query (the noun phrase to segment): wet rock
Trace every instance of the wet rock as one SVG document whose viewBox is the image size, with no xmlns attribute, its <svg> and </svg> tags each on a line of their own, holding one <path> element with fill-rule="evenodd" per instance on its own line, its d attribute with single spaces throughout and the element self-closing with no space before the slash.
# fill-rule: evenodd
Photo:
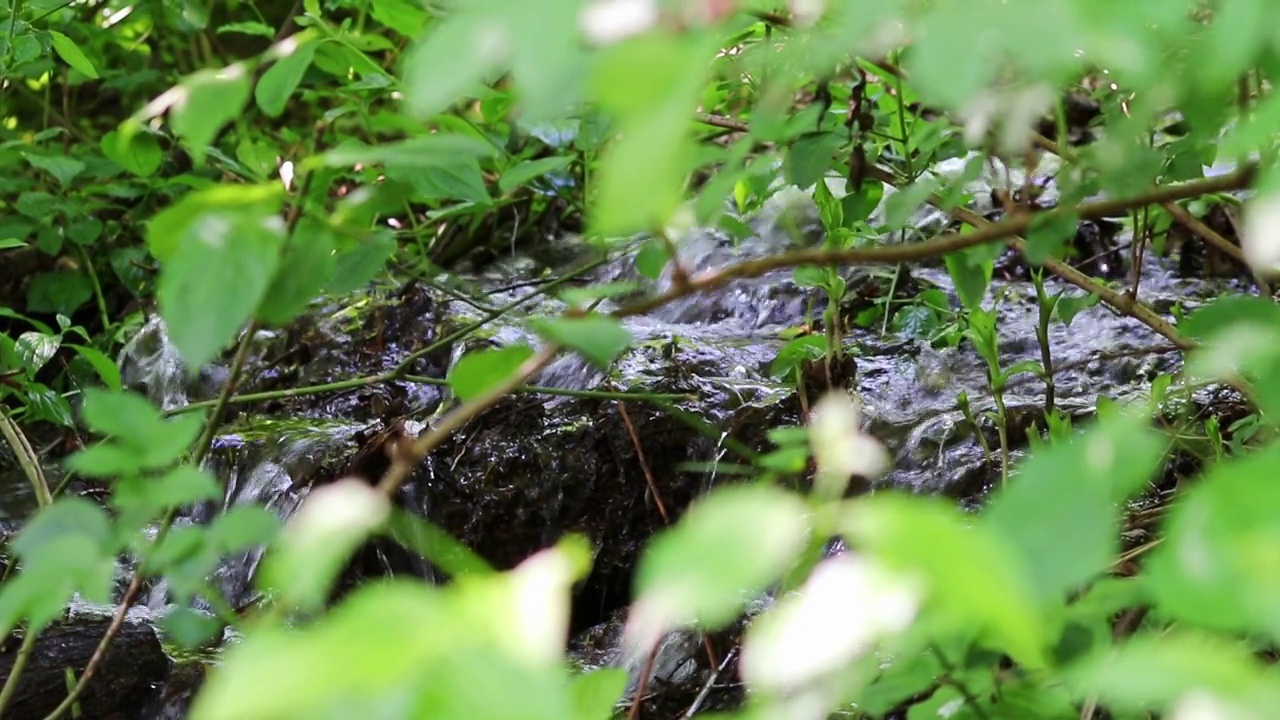
<svg viewBox="0 0 1280 720">
<path fill-rule="evenodd" d="M 154 696 L 156 687 L 165 680 L 169 667 L 169 661 L 152 626 L 145 618 L 133 615 L 127 618 L 118 635 L 108 648 L 106 656 L 78 702 L 80 717 L 86 720 L 123 720 L 140 717 L 142 709 Z M 53 710 L 67 694 L 67 668 L 82 672 L 110 623 L 110 615 L 80 615 L 49 627 L 41 633 L 20 679 L 16 694 L 4 714 L 6 720 L 41 719 Z M 13 668 L 21 638 L 11 637 L 0 648 L 0 677 L 8 677 Z"/>
</svg>

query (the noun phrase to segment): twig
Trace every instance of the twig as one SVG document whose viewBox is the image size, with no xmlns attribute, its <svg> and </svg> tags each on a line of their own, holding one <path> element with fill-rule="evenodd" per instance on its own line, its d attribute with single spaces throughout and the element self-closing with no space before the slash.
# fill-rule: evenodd
<svg viewBox="0 0 1280 720">
<path fill-rule="evenodd" d="M 617 407 L 637 454 L 637 459 L 646 481 L 650 493 L 653 497 L 660 515 L 665 525 L 671 525 L 671 518 L 659 493 L 651 470 L 638 435 L 623 402 L 618 402 Z"/>
<path fill-rule="evenodd" d="M 656 660 L 657 655 L 661 646 L 661 641 L 654 643 L 643 664 L 632 703 L 627 715 L 627 720 L 636 720 L 639 716 L 643 698 L 647 688 L 648 680 Z"/>
<path fill-rule="evenodd" d="M 734 646 L 726 655 L 724 659 L 711 674 L 695 699 L 682 717 L 686 719 L 693 717 L 708 696 L 716 681 L 735 656 L 738 650 L 738 646 Z"/>
<path fill-rule="evenodd" d="M 951 211 L 978 229 L 970 233 L 947 233 L 927 241 L 903 245 L 867 248 L 813 249 L 799 250 L 768 257 L 744 261 L 718 269 L 705 271 L 691 277 L 686 288 L 674 287 L 662 294 L 628 305 L 614 313 L 615 317 L 639 315 L 691 294 L 720 288 L 738 279 L 755 278 L 775 270 L 805 265 L 856 264 L 891 264 L 937 258 L 952 252 L 1000 240 L 1008 240 L 1029 230 L 1038 213 L 1019 212 L 996 223 L 990 223 L 962 208 Z M 1081 219 L 1098 219 L 1150 204 L 1196 197 L 1210 193 L 1245 188 L 1254 175 L 1254 168 L 1248 167 L 1232 173 L 1197 181 L 1159 187 L 1135 198 L 1102 200 L 1081 205 L 1073 213 Z M 1192 342 L 1180 336 L 1154 312 L 1141 306 L 1129 312 L 1134 304 L 1058 261 L 1048 260 L 1044 265 L 1070 283 L 1099 294 L 1107 302 L 1149 324 L 1184 349 L 1194 347 Z M 877 166 L 868 166 L 868 176 L 883 181 L 894 180 L 892 173 Z"/>
</svg>

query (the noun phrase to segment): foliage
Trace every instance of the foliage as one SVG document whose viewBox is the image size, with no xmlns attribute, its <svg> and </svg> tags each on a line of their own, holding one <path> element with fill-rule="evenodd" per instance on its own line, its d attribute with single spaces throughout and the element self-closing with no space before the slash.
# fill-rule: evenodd
<svg viewBox="0 0 1280 720">
<path fill-rule="evenodd" d="M 409 0 L 308 0 L 302 3 L 66 3 L 19 0 L 0 10 L 0 292 L 7 303 L 0 340 L 0 397 L 7 415 L 28 425 L 82 426 L 100 439 L 69 457 L 69 469 L 110 483 L 107 505 L 62 495 L 36 513 L 7 545 L 13 564 L 0 587 L 0 636 L 22 625 L 32 637 L 58 618 L 73 595 L 108 602 L 118 555 L 136 558 L 138 578 L 164 578 L 181 603 L 163 622 L 172 641 L 198 647 L 234 624 L 244 639 L 226 648 L 192 708 L 192 717 L 608 718 L 624 698 L 625 674 L 615 668 L 574 675 L 564 661 L 571 588 L 590 568 L 591 548 L 572 536 L 507 572 L 494 572 L 427 524 L 416 548 L 455 576 L 442 588 L 394 579 L 328 602 L 341 565 L 370 535 L 415 525 L 389 501 L 409 470 L 445 437 L 566 349 L 606 368 L 632 346 L 622 317 L 768 269 L 793 268 L 796 284 L 822 290 L 827 306 L 783 346 L 773 371 L 798 384 L 808 362 L 851 354 L 846 332 L 847 266 L 942 260 L 960 303 L 934 287 L 902 302 L 891 289 L 855 322 L 972 346 L 987 364 L 1006 482 L 974 516 L 940 500 L 891 491 L 845 498 L 850 476 L 876 476 L 882 451 L 839 391 L 815 408 L 807 428 L 776 428 L 753 482 L 715 488 L 649 544 L 639 564 L 626 650 L 640 659 L 670 630 L 724 630 L 763 592 L 793 587 L 746 630 L 739 672 L 753 691 L 739 717 L 824 717 L 841 707 L 870 718 L 905 709 L 909 718 L 1098 717 L 1269 717 L 1280 689 L 1268 659 L 1280 635 L 1276 499 L 1280 311 L 1266 295 L 1223 297 L 1172 326 L 1129 296 L 1064 266 L 1076 222 L 1146 208 L 1205 213 L 1200 197 L 1253 186 L 1244 253 L 1263 280 L 1276 268 L 1277 5 L 1260 0 L 1118 3 L 1089 0 L 883 0 L 837 3 L 496 0 L 424 4 Z M 154 305 L 192 373 L 233 348 L 241 359 L 255 328 L 286 326 L 317 298 L 344 298 L 380 278 L 438 283 L 512 244 L 532 248 L 548 223 L 582 231 L 595 251 L 634 256 L 637 284 L 568 291 L 566 313 L 530 322 L 543 347 L 486 348 L 466 355 L 446 379 L 460 403 L 402 449 L 377 486 L 351 478 L 317 490 L 284 526 L 265 508 L 237 505 L 203 526 L 173 525 L 177 509 L 221 496 L 202 462 L 225 411 L 169 417 L 126 390 L 110 356 Z M 1053 412 L 1048 326 L 1099 300 L 1150 325 L 1189 353 L 1186 372 L 1077 430 Z M 1209 382 L 1244 389 L 1253 413 L 1228 442 L 1214 419 L 1202 427 L 1218 449 L 1161 523 L 1162 540 L 1135 550 L 1122 546 L 1125 504 L 1149 491 L 1180 436 L 1151 422 Z M 744 222 L 786 183 L 811 191 L 823 232 L 785 255 L 691 276 L 681 264 L 680 229 L 692 223 L 743 236 Z M 1001 355 L 992 276 L 1004 246 L 1084 292 L 1050 294 L 1037 278 L 1043 362 L 1009 366 Z M 1034 211 L 1007 172 L 997 221 L 973 213 L 971 183 L 994 160 L 1021 167 L 1050 145 L 1063 157 L 1057 207 Z M 1000 393 L 1021 372 L 1046 382 L 1045 440 L 1023 461 L 1010 454 Z M 219 559 L 265 543 L 269 552 L 256 581 L 272 600 L 246 621 L 228 607 L 208 578 Z M 1063 96 L 1101 78 L 1099 138 L 1072 150 Z M 920 240 L 916 211 L 931 204 L 956 217 L 955 231 Z M 852 551 L 824 560 L 812 552 L 838 536 Z M 806 476 L 813 460 L 819 481 L 809 494 L 784 481 Z M 1239 164 L 1240 171 L 1205 179 L 1204 162 Z M 639 299 L 610 314 L 600 298 Z M 954 175 L 928 170 L 959 158 Z"/>
</svg>

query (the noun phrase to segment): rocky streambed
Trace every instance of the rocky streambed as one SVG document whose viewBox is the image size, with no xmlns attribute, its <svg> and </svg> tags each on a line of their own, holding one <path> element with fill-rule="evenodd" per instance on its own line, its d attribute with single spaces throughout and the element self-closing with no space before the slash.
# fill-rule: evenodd
<svg viewBox="0 0 1280 720">
<path fill-rule="evenodd" d="M 732 481 L 768 446 L 768 430 L 801 422 L 802 400 L 796 388 L 771 372 L 790 330 L 812 323 L 826 301 L 814 289 L 798 286 L 789 270 L 738 281 L 711 295 L 691 296 L 625 321 L 635 346 L 606 372 L 568 354 L 455 434 L 419 467 L 397 497 L 401 506 L 436 523 L 497 567 L 509 567 L 568 532 L 583 533 L 598 551 L 591 574 L 574 597 L 575 656 L 586 666 L 620 661 L 613 638 L 629 597 L 635 560 L 646 539 L 666 524 L 662 509 L 675 513 L 713 485 Z M 522 328 L 525 318 L 562 310 L 565 304 L 538 289 L 566 271 L 556 267 L 540 282 L 530 282 L 528 266 L 473 276 L 473 296 L 413 282 L 377 287 L 358 297 L 317 304 L 288 328 L 258 332 L 239 392 L 259 400 L 235 404 L 207 462 L 227 490 L 221 502 L 185 509 L 178 523 L 201 522 L 235 503 L 260 503 L 286 518 L 313 487 L 353 474 L 375 480 L 387 466 L 386 442 L 427 428 L 452 402 L 440 380 L 467 349 L 536 340 Z M 941 342 L 960 307 L 944 269 L 850 268 L 848 285 L 875 290 L 848 300 L 849 344 L 857 370 L 852 377 L 870 429 L 893 452 L 895 468 L 874 487 L 897 486 L 976 503 L 1000 476 L 996 427 L 980 416 L 993 405 L 984 362 L 967 342 Z M 1120 400 L 1142 397 L 1155 375 L 1176 371 L 1181 360 L 1164 339 L 1132 319 L 1096 304 L 1049 328 L 1058 409 L 1083 421 L 1103 397 Z M 174 413 L 211 398 L 229 372 L 213 364 L 190 381 L 158 318 L 150 321 L 120 356 L 125 380 Z M 714 232 L 693 232 L 681 246 L 681 260 L 691 272 L 779 252 L 794 242 L 776 211 L 752 219 L 753 237 L 739 241 Z M 1041 360 L 1036 334 L 1039 310 L 1030 282 L 997 279 L 993 284 L 1002 362 Z M 1174 262 L 1150 252 L 1143 261 L 1140 299 L 1165 313 L 1191 308 L 1237 281 L 1179 276 Z M 733 684 L 697 652 L 700 642 L 676 636 L 656 667 L 672 693 L 651 701 L 685 705 L 712 679 L 731 698 Z M 435 580 L 436 568 L 395 543 L 378 539 L 359 551 L 342 579 L 345 590 L 370 577 L 404 573 Z M 1027 374 L 1009 387 L 1004 398 L 1015 457 L 1045 405 L 1045 383 Z M 135 682 L 165 690 L 148 711 L 150 717 L 180 717 L 195 674 L 182 672 L 166 687 L 167 668 L 137 661 Z M 245 608 L 255 599 L 251 581 L 261 552 L 249 552 L 220 563 L 214 581 L 233 608 Z M 11 527 L 31 509 L 20 471 L 0 460 L 1 520 Z M 595 264 L 574 277 L 572 285 L 607 282 L 635 276 L 629 260 Z M 142 629 L 169 605 L 166 587 L 148 587 L 133 623 Z M 869 311 L 877 294 L 901 298 L 896 313 L 917 312 L 915 322 L 893 322 Z M 922 308 L 915 298 L 932 287 L 938 307 Z M 1121 252 L 1112 279 L 1129 276 Z M 363 382 L 393 372 L 396 379 Z"/>
</svg>

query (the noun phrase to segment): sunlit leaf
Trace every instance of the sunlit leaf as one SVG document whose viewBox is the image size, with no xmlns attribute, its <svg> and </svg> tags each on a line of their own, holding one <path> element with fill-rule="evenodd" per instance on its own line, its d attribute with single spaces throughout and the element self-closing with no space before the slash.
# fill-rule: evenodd
<svg viewBox="0 0 1280 720">
<path fill-rule="evenodd" d="M 514 345 L 509 347 L 484 349 L 470 352 L 462 357 L 449 372 L 448 381 L 455 395 L 461 400 L 466 401 L 482 395 L 510 378 L 533 353 L 532 349 L 526 345 Z"/>
</svg>

